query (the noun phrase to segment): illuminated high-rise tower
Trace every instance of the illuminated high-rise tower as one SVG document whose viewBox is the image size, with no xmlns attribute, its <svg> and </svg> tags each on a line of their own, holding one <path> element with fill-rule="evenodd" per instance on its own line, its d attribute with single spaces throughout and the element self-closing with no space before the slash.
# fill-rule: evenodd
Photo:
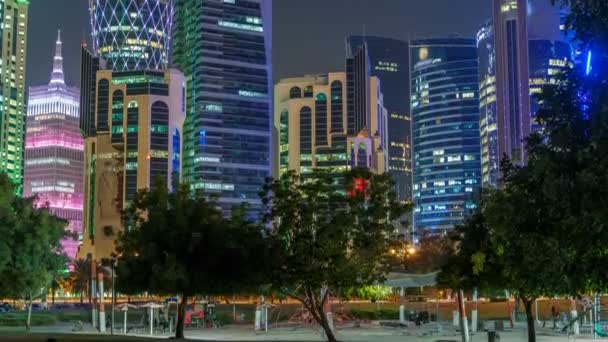
<svg viewBox="0 0 608 342">
<path fill-rule="evenodd" d="M 226 212 L 243 202 L 248 202 L 254 212 L 261 204 L 258 193 L 267 178 L 271 173 L 271 97 L 270 87 L 271 2 L 266 0 L 226 0 L 220 1 L 176 0 L 172 44 L 172 65 L 183 71 L 188 81 L 187 90 L 187 115 L 184 128 L 183 163 L 183 178 L 194 189 L 201 189 L 218 195 L 218 202 Z"/>
<path fill-rule="evenodd" d="M 93 50 L 107 62 L 107 67 L 115 71 L 152 70 L 160 70 L 167 67 L 170 43 L 170 36 L 173 12 L 173 0 L 89 0 L 90 6 L 92 30 Z"/>
<path fill-rule="evenodd" d="M 17 191 L 21 194 L 22 188 L 23 166 L 23 146 L 25 111 L 25 90 L 28 14 L 29 0 L 1 0 L 0 5 L 0 35 L 2 39 L 0 44 L 0 172 L 5 172 L 16 185 Z"/>
<path fill-rule="evenodd" d="M 482 166 L 482 181 L 485 186 L 498 186 L 500 181 L 500 161 L 506 155 L 515 163 L 525 163 L 525 139 L 530 133 L 542 130 L 542 125 L 536 119 L 536 112 L 540 106 L 536 97 L 543 86 L 557 83 L 556 75 L 571 66 L 571 48 L 560 36 L 560 13 L 558 8 L 552 6 L 550 0 L 494 0 L 494 18 L 483 26 L 477 33 L 477 45 L 479 60 L 480 106 L 480 123 Z"/>
<path fill-rule="evenodd" d="M 412 135 L 413 147 L 413 226 L 415 231 L 430 231 L 435 233 L 449 230 L 463 223 L 465 219 L 478 205 L 476 201 L 481 187 L 481 175 L 480 152 L 478 64 L 475 39 L 455 38 L 437 39 L 414 40 L 410 42 Z"/>
<path fill-rule="evenodd" d="M 24 179 L 23 196 L 28 197 L 36 195 L 38 205 L 49 205 L 53 213 L 69 222 L 68 230 L 80 236 L 82 232 L 83 186 L 83 171 L 84 141 L 79 130 L 79 89 L 66 86 L 63 73 L 62 42 L 58 35 L 50 82 L 46 86 L 30 87 L 29 94 L 26 125 Z M 66 239 L 63 243 L 64 251 L 71 259 L 75 256 L 79 242 L 72 239 Z"/>
</svg>

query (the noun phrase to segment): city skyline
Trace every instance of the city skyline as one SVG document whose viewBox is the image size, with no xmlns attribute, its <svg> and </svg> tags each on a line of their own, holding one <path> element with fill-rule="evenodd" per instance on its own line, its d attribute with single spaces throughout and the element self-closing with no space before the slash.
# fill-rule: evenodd
<svg viewBox="0 0 608 342">
<path fill-rule="evenodd" d="M 273 2 L 273 16 L 276 26 L 282 29 L 273 31 L 273 85 L 282 78 L 312 73 L 325 73 L 342 69 L 345 53 L 344 41 L 347 35 L 361 35 L 364 31 L 364 25 L 366 34 L 404 40 L 408 39 L 440 37 L 454 34 L 466 37 L 473 37 L 478 29 L 491 15 L 491 3 L 483 0 L 466 0 L 472 3 L 455 9 L 445 5 L 442 0 L 433 0 L 422 2 L 395 0 L 380 0 L 385 6 L 378 6 L 378 2 L 369 0 L 334 0 L 329 4 L 323 0 L 308 0 L 305 5 L 290 0 Z M 84 37 L 90 45 L 90 26 L 88 1 L 70 0 L 30 0 L 30 21 L 37 25 L 30 24 L 28 51 L 37 58 L 28 60 L 27 86 L 45 83 L 45 70 L 51 67 L 53 40 L 58 29 L 62 29 L 63 34 L 66 77 L 66 83 L 75 86 L 79 84 L 80 45 Z M 348 7 L 352 15 L 342 17 L 342 22 L 337 25 L 333 21 L 333 17 L 346 3 L 353 4 Z M 305 51 L 327 51 L 323 59 L 313 58 Z M 299 41 L 301 45 L 292 47 L 287 43 L 293 39 Z M 304 32 L 304 24 L 314 22 L 309 31 Z M 369 19 L 363 19 L 370 13 L 375 14 Z M 71 20 L 59 20 L 59 18 L 71 18 Z M 437 19 L 431 20 L 424 19 L 430 17 Z"/>
</svg>

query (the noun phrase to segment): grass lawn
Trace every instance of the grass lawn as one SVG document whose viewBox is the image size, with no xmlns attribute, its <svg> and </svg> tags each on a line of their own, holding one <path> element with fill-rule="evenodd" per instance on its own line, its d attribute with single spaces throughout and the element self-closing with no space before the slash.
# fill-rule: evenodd
<svg viewBox="0 0 608 342">
<path fill-rule="evenodd" d="M 356 303 L 334 304 L 333 310 L 337 312 L 349 312 L 362 319 L 398 319 L 399 303 L 380 303 L 358 302 Z M 91 316 L 90 311 L 79 309 L 54 311 L 38 311 L 32 312 L 32 326 L 47 326 L 62 322 L 90 322 Z M 218 304 L 217 309 L 217 319 L 224 325 L 236 323 L 250 324 L 255 316 L 255 304 L 236 304 L 237 322 L 233 322 L 233 306 L 229 304 Z M 483 320 L 502 319 L 509 319 L 506 302 L 487 302 L 480 303 L 478 308 L 479 318 Z M 282 304 L 275 302 L 276 306 L 269 310 L 270 324 L 287 321 L 296 312 L 301 309 L 301 305 L 296 303 Z M 549 319 L 552 305 L 554 305 L 562 312 L 568 311 L 569 303 L 565 300 L 543 300 L 538 303 L 538 316 L 540 320 Z M 0 313 L 0 327 L 23 327 L 27 315 L 25 311 L 9 313 Z M 427 311 L 434 316 L 436 310 L 436 302 L 405 303 L 406 310 Z M 439 306 L 439 315 L 441 320 L 452 320 L 453 303 L 441 302 Z M 139 323 L 144 315 L 144 310 L 137 309 L 128 311 L 128 321 L 132 324 Z M 115 311 L 115 318 L 117 326 L 123 324 L 123 312 Z M 106 305 L 106 316 L 109 320 L 111 314 L 110 305 Z M 473 304 L 468 302 L 466 306 L 469 318 Z M 169 312 L 172 318 L 175 314 L 175 307 Z M 201 310 L 202 306 L 197 304 L 196 310 Z M 520 306 L 520 312 L 524 309 Z M 523 311 L 521 316 L 523 320 Z"/>
<path fill-rule="evenodd" d="M 132 337 L 112 336 L 88 335 L 84 334 L 80 335 L 70 334 L 38 334 L 14 333 L 12 334 L 4 334 L 0 335 L 0 341 L 47 342 L 54 341 L 54 342 L 99 341 L 124 342 L 151 341 L 160 341 L 157 339 Z"/>
</svg>

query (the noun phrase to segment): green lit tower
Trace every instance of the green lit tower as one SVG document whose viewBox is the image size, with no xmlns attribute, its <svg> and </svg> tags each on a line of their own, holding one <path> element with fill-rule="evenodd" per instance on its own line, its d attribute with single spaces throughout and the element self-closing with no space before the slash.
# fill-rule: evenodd
<svg viewBox="0 0 608 342">
<path fill-rule="evenodd" d="M 25 91 L 28 14 L 29 0 L 0 0 L 0 15 L 2 22 L 0 26 L 0 34 L 2 38 L 0 49 L 0 161 L 0 171 L 5 172 L 16 185 L 18 193 L 22 191 L 25 119 Z"/>
<path fill-rule="evenodd" d="M 254 213 L 260 205 L 258 194 L 266 178 L 271 175 L 271 142 L 272 138 L 270 81 L 271 17 L 271 0 L 175 0 L 172 45 L 172 64 L 183 72 L 187 80 L 187 115 L 184 129 L 183 160 L 182 171 L 183 179 L 195 190 L 202 190 L 209 194 L 217 195 L 219 203 L 227 213 L 236 205 L 247 202 Z"/>
</svg>

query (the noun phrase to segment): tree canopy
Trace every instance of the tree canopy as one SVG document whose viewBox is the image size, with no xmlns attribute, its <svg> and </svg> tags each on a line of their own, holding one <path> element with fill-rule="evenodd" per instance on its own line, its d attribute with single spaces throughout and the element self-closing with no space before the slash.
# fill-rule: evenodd
<svg viewBox="0 0 608 342">
<path fill-rule="evenodd" d="M 195 295 L 231 294 L 242 289 L 251 289 L 261 282 L 258 277 L 264 273 L 264 264 L 266 259 L 263 254 L 266 250 L 263 229 L 247 220 L 245 214 L 246 208 L 241 207 L 233 211 L 233 219 L 227 218 L 214 200 L 200 194 L 193 194 L 187 185 L 180 185 L 175 192 L 169 193 L 160 179 L 151 191 L 140 191 L 124 214 L 125 230 L 119 234 L 117 245 L 117 288 L 124 293 L 137 293 L 143 291 L 161 295 L 179 294 L 182 299 L 176 337 L 183 337 L 183 320 L 188 298 Z"/>
<path fill-rule="evenodd" d="M 571 69 L 560 76 L 554 85 L 545 86 L 537 99 L 541 107 L 535 116 L 544 129 L 531 135 L 526 141 L 528 156 L 527 165 L 515 166 L 505 159 L 502 163 L 502 176 L 500 188 L 488 191 L 483 197 L 479 212 L 470 218 L 457 232 L 457 250 L 439 276 L 440 282 L 462 288 L 477 286 L 500 286 L 515 290 L 526 307 L 529 330 L 529 341 L 535 341 L 533 316 L 529 306 L 540 295 L 563 295 L 580 296 L 593 292 L 605 291 L 608 284 L 608 272 L 597 266 L 607 263 L 608 215 L 608 93 L 608 78 L 606 65 L 608 61 L 608 2 L 599 0 L 579 1 L 563 0 L 555 3 L 569 6 L 571 12 L 566 23 L 567 29 L 574 30 L 582 48 L 592 48 L 596 63 L 592 70 Z"/>
<path fill-rule="evenodd" d="M 271 276 L 271 283 L 278 291 L 300 301 L 322 327 L 330 341 L 336 340 L 326 316 L 325 306 L 331 293 L 335 295 L 342 290 L 374 284 L 383 280 L 390 267 L 390 247 L 397 235 L 396 221 L 406 209 L 398 204 L 392 192 L 390 178 L 386 175 L 373 175 L 366 171 L 358 170 L 345 173 L 346 185 L 337 183 L 333 174 L 325 170 L 315 170 L 310 174 L 303 176 L 290 172 L 266 185 L 263 200 L 267 207 L 265 218 L 268 225 L 272 225 L 272 236 L 278 243 L 274 259 L 277 263 Z"/>
<path fill-rule="evenodd" d="M 57 274 L 67 269 L 67 258 L 63 253 L 60 241 L 69 235 L 65 229 L 67 222 L 51 214 L 47 207 L 36 207 L 34 198 L 25 199 L 15 195 L 13 184 L 5 175 L 0 175 L 0 236 L 3 236 L 0 240 L 0 297 L 26 300 L 31 308 L 31 301 L 42 294 L 44 288 L 48 287 Z M 29 327 L 29 315 L 25 326 Z"/>
</svg>

